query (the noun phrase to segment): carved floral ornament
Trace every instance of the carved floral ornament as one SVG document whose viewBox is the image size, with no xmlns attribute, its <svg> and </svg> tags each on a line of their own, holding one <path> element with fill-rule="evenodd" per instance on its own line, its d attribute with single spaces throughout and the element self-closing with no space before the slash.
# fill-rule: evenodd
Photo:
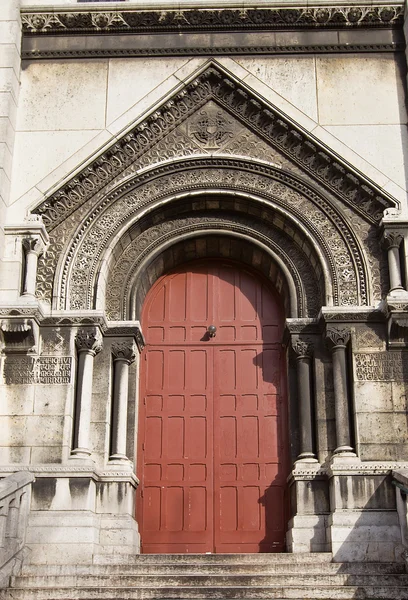
<svg viewBox="0 0 408 600">
<path fill-rule="evenodd" d="M 234 161 L 233 168 L 220 170 L 216 161 L 211 161 L 213 169 L 199 168 L 179 171 L 159 179 L 153 179 L 137 191 L 122 197 L 104 207 L 99 206 L 85 223 L 70 247 L 64 267 L 61 291 L 61 299 L 64 303 L 69 291 L 70 307 L 74 309 L 91 308 L 93 303 L 93 291 L 100 264 L 113 237 L 130 225 L 137 210 L 155 204 L 158 200 L 194 190 L 209 190 L 215 185 L 222 191 L 239 190 L 242 195 L 256 194 L 268 199 L 271 205 L 280 206 L 293 216 L 293 223 L 301 223 L 300 229 L 313 236 L 316 247 L 324 257 L 332 279 L 334 304 L 368 304 L 366 267 L 357 240 L 338 214 L 324 201 L 321 207 L 313 202 L 319 198 L 298 192 L 271 178 L 261 176 L 256 172 L 246 172 Z M 142 236 L 138 242 L 140 246 L 155 246 L 157 240 Z M 168 231 L 169 236 L 175 235 L 174 231 Z M 270 231 L 269 236 L 273 242 L 273 236 Z M 248 165 L 241 165 L 248 170 Z M 284 179 L 279 172 L 280 180 Z"/>
<path fill-rule="evenodd" d="M 145 33 L 179 31 L 194 31 L 207 30 L 230 31 L 236 29 L 255 30 L 269 28 L 296 28 L 333 26 L 341 28 L 359 27 L 397 26 L 402 24 L 403 10 L 402 5 L 368 6 L 348 5 L 332 7 L 282 8 L 256 8 L 183 10 L 178 9 L 145 11 L 132 9 L 109 11 L 82 9 L 47 12 L 39 11 L 32 12 L 23 10 L 22 15 L 23 30 L 25 34 L 56 34 L 79 31 L 83 33 L 123 32 L 130 33 L 141 32 Z"/>
</svg>

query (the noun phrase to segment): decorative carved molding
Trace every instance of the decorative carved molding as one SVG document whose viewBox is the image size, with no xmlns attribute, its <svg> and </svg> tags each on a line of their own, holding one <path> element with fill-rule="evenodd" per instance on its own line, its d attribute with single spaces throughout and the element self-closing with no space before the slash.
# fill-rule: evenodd
<svg viewBox="0 0 408 600">
<path fill-rule="evenodd" d="M 327 327 L 326 332 L 326 337 L 329 344 L 334 348 L 340 346 L 346 346 L 349 341 L 350 341 L 351 335 L 350 329 L 346 328 L 334 327 Z"/>
<path fill-rule="evenodd" d="M 304 357 L 310 358 L 313 356 L 314 350 L 314 345 L 312 341 L 304 339 L 292 339 L 292 348 L 298 358 L 306 358 Z"/>
<path fill-rule="evenodd" d="M 195 231 L 214 230 L 240 233 L 262 242 L 273 250 L 275 254 L 282 258 L 291 274 L 297 291 L 298 310 L 301 315 L 305 312 L 317 314 L 322 296 L 322 291 L 319 287 L 319 282 L 307 257 L 296 244 L 291 244 L 289 238 L 281 232 L 271 230 L 271 225 L 264 225 L 246 218 L 239 217 L 231 218 L 215 216 L 197 216 L 177 219 L 158 224 L 141 234 L 125 250 L 118 258 L 112 266 L 108 277 L 106 301 L 106 309 L 108 318 L 112 319 L 127 318 L 126 310 L 133 274 L 138 265 L 156 248 L 165 242 L 177 236 Z"/>
<path fill-rule="evenodd" d="M 71 286 L 71 293 L 76 295 L 71 308 L 80 309 L 92 306 L 95 275 L 101 255 L 114 232 L 132 217 L 136 209 L 166 197 L 170 194 L 188 193 L 195 190 L 220 187 L 219 194 L 225 190 L 238 190 L 245 195 L 254 193 L 282 206 L 304 224 L 304 229 L 315 236 L 327 259 L 332 278 L 334 300 L 335 304 L 352 305 L 368 303 L 365 268 L 358 242 L 338 212 L 322 197 L 296 178 L 278 169 L 243 160 L 212 157 L 207 159 L 194 159 L 175 165 L 165 165 L 138 177 L 138 181 L 147 179 L 146 184 L 131 191 L 135 184 L 126 183 L 109 196 L 88 216 L 71 245 L 65 265 L 61 293 L 63 300 L 69 271 L 73 272 L 75 291 Z M 52 284 L 45 274 L 55 271 L 57 255 L 48 252 L 47 259 L 40 264 L 39 281 L 43 299 L 47 290 L 50 298 Z M 125 196 L 126 188 L 131 190 Z M 359 268 L 356 274 L 355 265 Z M 161 172 L 163 177 L 158 179 Z"/>
<path fill-rule="evenodd" d="M 130 365 L 136 358 L 136 354 L 137 350 L 134 341 L 123 341 L 121 342 L 114 342 L 112 345 L 112 353 L 114 357 L 114 360 L 120 359 L 125 360 Z"/>
<path fill-rule="evenodd" d="M 229 46 L 205 47 L 193 45 L 186 47 L 162 47 L 159 43 L 157 47 L 147 49 L 142 47 L 123 48 L 95 49 L 84 48 L 67 50 L 63 49 L 45 50 L 36 48 L 32 49 L 23 49 L 21 55 L 23 60 L 91 58 L 120 58 L 140 56 L 144 57 L 187 56 L 196 55 L 213 57 L 214 56 L 236 55 L 241 56 L 249 53 L 253 55 L 299 54 L 332 53 L 389 52 L 402 52 L 405 48 L 405 43 L 401 41 L 390 43 L 362 43 L 358 44 L 352 43 L 340 44 L 311 44 L 306 46 L 302 44 L 258 46 Z"/>
<path fill-rule="evenodd" d="M 34 319 L 20 318 L 12 318 L 10 319 L 3 319 L 0 323 L 0 330 L 4 346 L 3 351 L 6 353 L 34 353 L 38 351 L 39 331 L 38 324 Z"/>
<path fill-rule="evenodd" d="M 82 329 L 77 332 L 75 339 L 75 344 L 78 352 L 89 352 L 95 355 L 102 350 L 102 337 L 100 331 L 97 329 Z"/>
<path fill-rule="evenodd" d="M 35 213 L 41 214 L 49 232 L 104 187 L 190 115 L 197 112 L 211 99 L 260 137 L 276 148 L 321 184 L 372 222 L 379 222 L 385 209 L 396 205 L 394 201 L 317 141 L 301 128 L 295 125 L 275 108 L 254 96 L 251 90 L 213 64 L 171 99 L 165 102 L 151 115 L 125 135 L 36 209 Z"/>
<path fill-rule="evenodd" d="M 22 242 L 23 247 L 26 253 L 30 253 L 34 254 L 38 257 L 46 251 L 46 245 L 40 236 L 30 235 L 29 237 L 25 237 Z"/>
<path fill-rule="evenodd" d="M 24 35 L 40 34 L 49 35 L 72 33 L 92 34 L 131 33 L 135 34 L 148 33 L 213 31 L 272 30 L 323 28 L 360 28 L 397 27 L 403 24 L 403 6 L 399 4 L 381 6 L 351 5 L 331 7 L 321 6 L 277 8 L 201 9 L 142 10 L 132 9 L 101 10 L 96 7 L 92 10 L 88 7 L 63 8 L 64 10 L 47 11 L 22 9 L 22 20 Z"/>
<path fill-rule="evenodd" d="M 383 246 L 386 250 L 393 248 L 399 248 L 404 238 L 401 231 L 386 230 L 383 234 L 382 240 Z"/>
</svg>

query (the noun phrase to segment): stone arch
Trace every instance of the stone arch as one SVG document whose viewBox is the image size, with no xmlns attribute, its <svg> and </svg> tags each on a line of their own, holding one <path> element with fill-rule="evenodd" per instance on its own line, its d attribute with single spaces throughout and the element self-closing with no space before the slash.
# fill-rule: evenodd
<svg viewBox="0 0 408 600">
<path fill-rule="evenodd" d="M 254 161 L 215 157 L 177 161 L 159 166 L 130 179 L 105 196 L 81 222 L 74 236 L 59 252 L 57 274 L 53 294 L 59 298 L 57 307 L 79 310 L 95 308 L 96 302 L 95 292 L 103 264 L 123 237 L 134 235 L 132 227 L 151 213 L 189 196 L 194 207 L 199 206 L 203 196 L 211 197 L 203 211 L 216 210 L 233 213 L 239 217 L 245 214 L 258 219 L 260 223 L 266 219 L 269 228 L 284 230 L 295 245 L 305 238 L 313 248 L 315 257 L 326 277 L 326 303 L 336 305 L 366 305 L 370 303 L 371 282 L 367 261 L 360 242 L 344 216 L 330 200 L 296 176 L 277 168 Z M 45 268 L 44 263 L 40 268 L 40 277 Z"/>
</svg>

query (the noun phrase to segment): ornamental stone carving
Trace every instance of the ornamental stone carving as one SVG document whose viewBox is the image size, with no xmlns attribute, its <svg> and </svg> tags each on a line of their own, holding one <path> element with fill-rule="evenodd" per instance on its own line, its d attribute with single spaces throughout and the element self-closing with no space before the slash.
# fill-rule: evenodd
<svg viewBox="0 0 408 600">
<path fill-rule="evenodd" d="M 75 339 L 75 344 L 78 352 L 88 352 L 95 355 L 101 351 L 103 343 L 101 333 L 96 329 L 80 329 L 77 333 Z"/>
<path fill-rule="evenodd" d="M 112 353 L 115 360 L 118 359 L 125 360 L 129 364 L 135 361 L 136 355 L 136 346 L 134 342 L 126 341 L 120 342 L 114 342 L 112 345 Z"/>
<path fill-rule="evenodd" d="M 327 7 L 312 6 L 305 8 L 298 7 L 276 8 L 229 8 L 213 10 L 182 9 L 156 10 L 125 9 L 97 11 L 91 11 L 85 7 L 82 11 L 71 12 L 67 6 L 63 10 L 54 12 L 38 11 L 33 13 L 23 10 L 22 15 L 23 32 L 27 34 L 41 33 L 51 35 L 65 31 L 88 33 L 98 33 L 123 32 L 128 33 L 179 32 L 199 31 L 203 29 L 217 31 L 244 30 L 255 30 L 274 27 L 296 29 L 323 27 L 328 26 L 340 28 L 361 27 L 393 26 L 402 24 L 403 16 L 403 6 L 397 5 L 369 6 L 364 5 Z"/>
<path fill-rule="evenodd" d="M 93 307 L 95 282 L 101 259 L 113 236 L 128 223 L 132 222 L 136 211 L 170 199 L 172 195 L 187 194 L 216 188 L 219 194 L 238 193 L 246 197 L 256 195 L 259 201 L 284 208 L 312 237 L 330 275 L 334 305 L 371 305 L 370 290 L 378 300 L 380 275 L 376 255 L 378 242 L 373 241 L 372 223 L 377 222 L 390 200 L 332 156 L 310 140 L 305 132 L 274 112 L 273 108 L 252 97 L 250 90 L 214 67 L 209 67 L 205 72 L 114 145 L 35 210 L 43 216 L 50 234 L 50 250 L 39 261 L 36 295 L 50 302 L 52 298 L 58 298 L 58 307 L 83 309 Z M 212 156 L 205 159 L 193 157 L 198 152 L 220 152 L 207 148 L 209 143 L 228 153 L 252 152 L 276 163 L 284 169 L 231 157 Z M 138 172 L 139 167 L 172 157 L 174 163 L 162 165 L 150 171 Z M 360 228 L 366 242 L 367 256 L 362 250 L 362 243 L 355 233 L 354 222 L 364 223 Z M 68 257 L 54 280 L 62 253 Z M 352 227 L 343 216 L 346 211 L 351 215 Z M 373 265 L 371 280 L 367 269 Z M 243 140 L 247 146 L 241 147 L 239 141 Z M 183 162 L 177 161 L 177 157 L 185 157 Z"/>
<path fill-rule="evenodd" d="M 314 344 L 310 340 L 298 339 L 294 339 L 292 342 L 292 348 L 298 358 L 302 358 L 306 357 L 311 358 L 314 352 Z"/>
<path fill-rule="evenodd" d="M 350 329 L 346 328 L 338 327 L 327 327 L 326 332 L 327 341 L 331 347 L 346 346 L 350 340 L 351 336 Z"/>
<path fill-rule="evenodd" d="M 388 250 L 392 248 L 399 248 L 403 240 L 403 235 L 398 231 L 394 231 L 386 230 L 383 235 L 382 241 L 385 249 Z"/>
</svg>

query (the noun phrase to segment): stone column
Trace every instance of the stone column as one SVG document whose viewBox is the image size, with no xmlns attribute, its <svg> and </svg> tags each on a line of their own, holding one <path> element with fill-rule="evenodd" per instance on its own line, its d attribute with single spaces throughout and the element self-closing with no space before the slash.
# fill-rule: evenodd
<svg viewBox="0 0 408 600">
<path fill-rule="evenodd" d="M 136 359 L 136 344 L 132 341 L 124 341 L 122 342 L 113 343 L 112 348 L 114 370 L 113 377 L 113 400 L 111 450 L 110 461 L 130 461 L 126 455 L 127 437 L 128 388 L 129 374 L 129 365 Z"/>
<path fill-rule="evenodd" d="M 347 385 L 347 367 L 346 346 L 350 339 L 350 331 L 344 328 L 328 327 L 326 333 L 331 348 L 333 365 L 333 374 L 336 428 L 336 445 L 335 454 L 354 454 L 351 444 L 350 431 L 350 422 L 348 398 Z"/>
<path fill-rule="evenodd" d="M 296 355 L 298 397 L 300 421 L 300 453 L 296 461 L 317 462 L 315 454 L 313 451 L 313 436 L 312 413 L 312 402 L 311 385 L 312 381 L 311 368 L 311 362 L 313 354 L 313 346 L 311 342 L 297 339 L 292 342 L 292 347 Z"/>
<path fill-rule="evenodd" d="M 403 289 L 402 283 L 401 272 L 400 257 L 399 250 L 403 237 L 399 232 L 391 231 L 385 231 L 383 237 L 383 246 L 387 249 L 388 257 L 389 274 L 390 282 L 390 292 L 396 290 Z"/>
<path fill-rule="evenodd" d="M 96 329 L 78 330 L 75 340 L 78 356 L 75 408 L 75 431 L 73 449 L 71 453 L 72 457 L 79 458 L 87 458 L 91 455 L 90 446 L 90 430 L 92 391 L 94 357 L 102 350 L 102 337 L 98 329 Z"/>
<path fill-rule="evenodd" d="M 38 257 L 45 252 L 45 246 L 42 240 L 39 236 L 31 236 L 23 239 L 23 246 L 25 253 L 25 266 L 22 295 L 35 297 Z"/>
</svg>

